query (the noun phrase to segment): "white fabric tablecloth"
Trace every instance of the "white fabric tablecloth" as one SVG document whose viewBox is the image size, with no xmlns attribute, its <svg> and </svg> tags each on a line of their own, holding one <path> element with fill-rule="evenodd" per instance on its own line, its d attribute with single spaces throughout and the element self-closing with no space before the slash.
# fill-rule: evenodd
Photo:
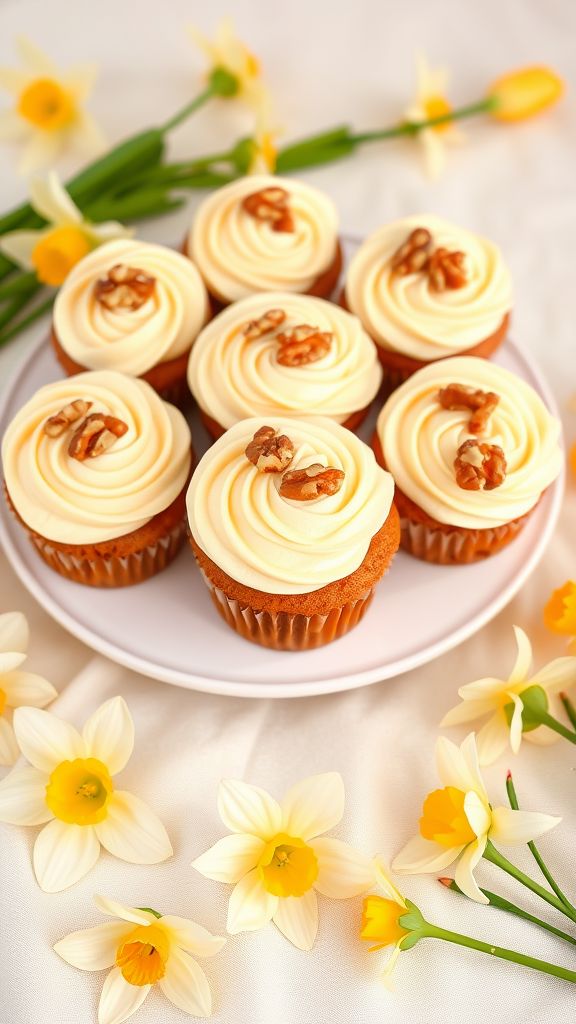
<svg viewBox="0 0 576 1024">
<path fill-rule="evenodd" d="M 0 609 L 23 609 L 33 629 L 29 667 L 49 677 L 62 693 L 52 710 L 79 724 L 102 700 L 122 692 L 135 718 L 138 742 L 122 782 L 161 812 L 176 852 L 164 865 L 140 869 L 105 855 L 82 883 L 59 895 L 43 895 L 33 879 L 30 857 L 35 830 L 3 828 L 0 848 L 1 1024 L 91 1024 L 104 975 L 78 972 L 58 959 L 50 946 L 68 932 L 103 920 L 90 902 L 93 892 L 197 919 L 223 935 L 229 889 L 201 877 L 188 865 L 224 832 L 215 808 L 219 778 L 237 776 L 281 794 L 293 781 L 315 772 L 338 769 L 345 779 L 348 806 L 338 835 L 390 860 L 415 829 L 423 795 L 436 784 L 432 758 L 438 720 L 455 701 L 457 685 L 483 675 L 506 673 L 515 655 L 511 627 L 516 622 L 530 631 L 540 663 L 563 652 L 563 641 L 545 634 L 540 609 L 551 590 L 575 572 L 576 486 L 571 479 L 559 529 L 542 564 L 511 605 L 479 634 L 440 660 L 398 679 L 349 693 L 295 701 L 248 701 L 191 693 L 131 674 L 98 658 L 45 616 L 0 555 Z M 264 63 L 288 138 L 348 120 L 367 128 L 392 122 L 412 96 L 414 52 L 420 48 L 452 69 L 452 96 L 462 102 L 474 100 L 497 74 L 525 63 L 547 60 L 566 77 L 573 75 L 576 10 L 570 0 L 482 3 L 365 0 L 346 9 L 332 3 L 297 0 L 276 9 L 260 0 L 204 5 L 176 0 L 168 4 L 99 0 L 98 5 L 60 0 L 0 2 L 0 64 L 14 63 L 13 38 L 24 31 L 62 63 L 97 60 L 102 69 L 92 107 L 112 140 L 170 115 L 197 86 L 198 63 L 183 29 L 193 19 L 209 30 L 218 16 L 229 11 Z M 431 209 L 499 241 L 513 270 L 516 293 L 514 336 L 541 361 L 563 410 L 568 440 L 576 440 L 576 414 L 567 404 L 576 387 L 573 298 L 574 276 L 576 123 L 571 95 L 551 116 L 509 129 L 482 121 L 464 127 L 466 142 L 451 153 L 448 169 L 438 183 L 425 179 L 414 142 L 374 145 L 349 161 L 307 174 L 310 181 L 329 192 L 339 207 L 345 232 L 365 233 L 390 218 Z M 438 943 L 424 942 L 400 959 L 394 996 L 376 981 L 382 954 L 369 955 L 357 938 L 360 901 L 334 902 L 321 898 L 319 939 L 313 953 L 298 952 L 271 925 L 266 931 L 231 938 L 221 955 L 203 963 L 213 986 L 217 1024 L 426 1023 L 435 1018 L 450 1024 L 500 1018 L 511 1024 L 545 1024 L 568 1019 L 575 997 L 568 984 Z M 551 749 L 525 747 L 513 764 L 521 805 L 562 815 L 565 821 L 540 845 L 560 882 L 573 896 L 576 825 L 574 751 L 561 742 Z M 574 966 L 570 947 L 497 911 L 475 906 L 441 888 L 433 877 L 403 879 L 403 889 L 432 920 L 490 941 Z M 178 157 L 213 151 L 248 127 L 237 106 L 200 115 L 174 134 L 173 149 Z M 187 1018 L 154 992 L 134 1018 L 143 1024 L 178 1024 Z M 6 207 L 23 193 L 7 148 L 0 149 L 1 207 Z M 187 213 L 142 227 L 143 237 L 168 241 L 181 236 Z M 33 331 L 0 353 L 0 387 L 38 333 Z M 486 864 L 478 873 L 484 884 L 536 908 L 536 904 Z M 510 757 L 486 772 L 494 802 L 505 802 L 504 779 Z M 517 852 L 518 862 L 537 872 L 526 851 Z"/>
</svg>

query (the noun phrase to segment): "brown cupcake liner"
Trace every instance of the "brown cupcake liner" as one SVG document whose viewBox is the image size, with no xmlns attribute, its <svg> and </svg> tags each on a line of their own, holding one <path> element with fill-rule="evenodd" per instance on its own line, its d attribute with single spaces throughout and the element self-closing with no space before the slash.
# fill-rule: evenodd
<svg viewBox="0 0 576 1024">
<path fill-rule="evenodd" d="M 498 527 L 483 529 L 455 529 L 447 531 L 401 516 L 401 548 L 417 558 L 432 563 L 446 565 L 467 564 L 482 560 L 497 553 L 515 539 L 523 527 L 528 515 Z"/>
</svg>

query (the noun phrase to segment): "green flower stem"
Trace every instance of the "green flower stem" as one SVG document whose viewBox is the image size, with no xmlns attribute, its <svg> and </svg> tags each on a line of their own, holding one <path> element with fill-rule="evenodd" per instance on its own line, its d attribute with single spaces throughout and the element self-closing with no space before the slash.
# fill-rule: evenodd
<svg viewBox="0 0 576 1024">
<path fill-rule="evenodd" d="M 487 97 L 481 101 L 459 108 L 433 118 L 413 122 L 405 121 L 388 129 L 363 133 L 350 136 L 350 140 L 357 144 L 367 142 L 377 141 L 409 135 L 414 135 L 426 128 L 435 127 L 481 114 L 489 112 L 495 108 L 497 102 L 491 97 Z"/>
<path fill-rule="evenodd" d="M 542 710 L 537 715 L 531 710 L 531 719 L 538 721 L 572 743 L 576 745 L 576 732 L 569 729 L 559 721 L 547 712 Z"/>
<path fill-rule="evenodd" d="M 0 302 L 24 292 L 32 291 L 34 285 L 37 284 L 37 279 L 34 271 L 24 271 L 10 277 L 7 283 L 0 284 Z"/>
<path fill-rule="evenodd" d="M 213 85 L 209 84 L 203 91 L 161 126 L 160 131 L 163 134 L 170 132 L 191 116 L 194 112 L 204 106 L 208 100 L 218 93 Z"/>
<path fill-rule="evenodd" d="M 563 967 L 504 948 L 489 944 L 455 932 L 432 925 L 426 922 L 421 933 L 422 937 L 434 938 L 479 951 L 506 961 L 515 963 L 576 984 L 576 972 Z"/>
<path fill-rule="evenodd" d="M 22 331 L 30 326 L 51 309 L 54 301 L 54 295 L 50 295 L 50 297 L 36 307 L 27 315 L 5 330 L 0 331 L 0 347 L 9 341 Z"/>
<path fill-rule="evenodd" d="M 566 905 L 556 894 L 551 893 L 505 858 L 489 840 L 484 853 L 485 859 L 499 867 L 526 887 L 567 917 L 576 923 L 576 909 Z"/>
<path fill-rule="evenodd" d="M 481 887 L 481 891 L 489 901 L 489 905 L 496 908 L 510 913 L 522 919 L 530 922 L 571 944 L 576 945 L 576 938 L 524 910 L 502 897 Z M 453 879 L 438 879 L 447 888 L 464 896 L 465 895 Z"/>
<path fill-rule="evenodd" d="M 565 709 L 567 715 L 571 723 L 576 731 L 576 709 L 565 693 L 560 694 L 560 699 Z"/>
<path fill-rule="evenodd" d="M 116 197 L 104 197 L 91 203 L 87 204 L 83 212 L 88 219 L 96 223 L 109 219 L 128 222 L 162 214 L 178 208 L 183 204 L 184 200 L 169 196 L 165 189 L 152 188 L 138 190 L 133 193 Z"/>
<path fill-rule="evenodd" d="M 534 841 L 529 841 L 527 845 L 542 873 L 555 893 L 565 906 L 572 910 L 576 909 L 571 903 L 562 891 L 556 882 L 544 861 Z M 511 772 L 508 772 L 506 783 L 507 792 L 510 805 L 513 810 L 519 810 L 519 805 L 515 788 Z"/>
</svg>

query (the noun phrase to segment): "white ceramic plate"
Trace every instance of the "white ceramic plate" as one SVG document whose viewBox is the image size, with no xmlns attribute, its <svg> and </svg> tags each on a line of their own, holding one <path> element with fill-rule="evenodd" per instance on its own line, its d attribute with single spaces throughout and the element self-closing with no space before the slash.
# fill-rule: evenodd
<svg viewBox="0 0 576 1024">
<path fill-rule="evenodd" d="M 340 691 L 394 677 L 435 658 L 476 632 L 509 602 L 538 564 L 558 520 L 564 481 L 560 479 L 549 490 L 517 539 L 503 553 L 475 565 L 450 567 L 429 565 L 400 552 L 377 590 L 372 605 L 362 622 L 346 636 L 324 648 L 302 653 L 270 651 L 240 638 L 217 616 L 188 545 L 167 570 L 143 584 L 119 590 L 97 590 L 66 581 L 43 563 L 2 501 L 0 508 L 0 538 L 11 564 L 26 587 L 52 617 L 89 646 L 117 662 L 145 675 L 191 689 L 243 697 L 296 697 Z M 0 412 L 0 434 L 23 403 L 42 385 L 63 375 L 47 340 L 42 340 L 23 363 L 6 392 Z M 556 404 L 536 366 L 512 341 L 505 342 L 495 360 L 529 382 L 557 416 Z M 196 452 L 200 455 L 208 445 L 208 436 L 195 414 L 190 420 Z M 377 412 L 375 408 L 361 431 L 366 439 L 372 435 Z"/>
</svg>

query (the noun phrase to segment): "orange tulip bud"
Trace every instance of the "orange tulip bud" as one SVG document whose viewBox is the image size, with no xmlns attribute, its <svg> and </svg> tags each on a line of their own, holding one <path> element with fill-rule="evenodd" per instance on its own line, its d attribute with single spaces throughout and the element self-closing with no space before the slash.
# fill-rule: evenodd
<svg viewBox="0 0 576 1024">
<path fill-rule="evenodd" d="M 555 103 L 561 96 L 564 90 L 564 82 L 550 69 L 543 66 L 534 66 L 510 73 L 501 77 L 490 87 L 488 95 L 495 103 L 490 112 L 497 119 L 503 121 L 515 121 L 531 117 Z"/>
</svg>

